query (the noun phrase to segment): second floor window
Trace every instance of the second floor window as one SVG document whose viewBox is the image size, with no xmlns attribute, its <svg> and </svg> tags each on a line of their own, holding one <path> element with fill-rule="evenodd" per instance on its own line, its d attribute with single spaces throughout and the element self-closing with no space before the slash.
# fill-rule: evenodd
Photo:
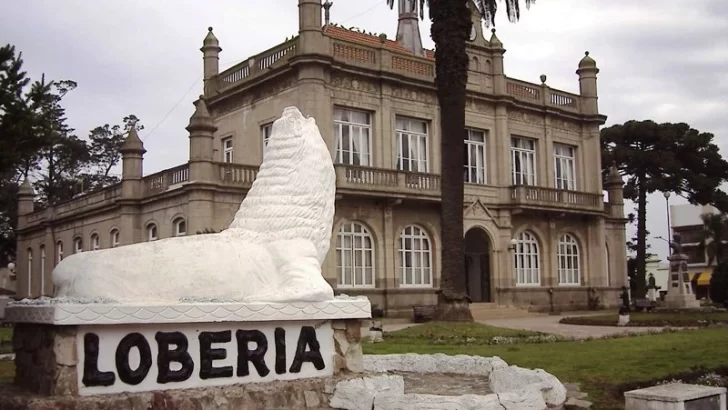
<svg viewBox="0 0 728 410">
<path fill-rule="evenodd" d="M 233 141 L 232 137 L 228 137 L 221 140 L 222 145 L 223 162 L 228 163 L 233 163 Z"/>
<path fill-rule="evenodd" d="M 372 166 L 371 151 L 371 116 L 368 112 L 339 108 L 334 108 L 334 135 L 336 143 L 336 163 L 351 165 Z"/>
<path fill-rule="evenodd" d="M 464 182 L 474 184 L 485 184 L 487 172 L 486 169 L 486 151 L 485 132 L 480 130 L 466 129 L 466 134 L 464 148 L 465 149 L 464 156 L 465 169 L 464 170 Z"/>
<path fill-rule="evenodd" d="M 79 253 L 83 251 L 83 243 L 82 239 L 77 237 L 78 238 L 75 238 L 73 242 L 74 244 L 74 253 Z"/>
<path fill-rule="evenodd" d="M 527 138 L 513 137 L 511 140 L 511 153 L 512 185 L 536 185 L 536 163 L 535 140 Z"/>
<path fill-rule="evenodd" d="M 563 144 L 554 144 L 554 164 L 555 186 L 556 189 L 569 190 L 576 190 L 575 177 L 575 147 Z"/>
<path fill-rule="evenodd" d="M 396 120 L 397 168 L 398 170 L 415 172 L 429 172 L 429 165 L 428 161 L 429 155 L 428 127 L 425 121 L 397 116 Z"/>
<path fill-rule="evenodd" d="M 273 123 L 269 123 L 261 126 L 261 132 L 263 140 L 263 147 L 267 146 L 268 142 L 269 139 L 272 133 L 272 129 Z"/>
</svg>

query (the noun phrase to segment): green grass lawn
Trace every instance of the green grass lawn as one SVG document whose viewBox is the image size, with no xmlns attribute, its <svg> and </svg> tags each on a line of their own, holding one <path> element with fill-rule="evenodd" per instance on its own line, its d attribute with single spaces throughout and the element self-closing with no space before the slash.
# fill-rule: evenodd
<svg viewBox="0 0 728 410">
<path fill-rule="evenodd" d="M 15 366 L 13 361 L 9 361 L 3 360 L 5 361 L 0 361 L 0 383 L 12 383 L 14 378 L 15 372 Z"/>
<path fill-rule="evenodd" d="M 0 354 L 7 353 L 12 353 L 12 335 L 13 333 L 12 328 L 6 327 L 0 327 Z"/>
<path fill-rule="evenodd" d="M 384 342 L 375 344 L 364 343 L 364 353 L 369 354 L 410 353 L 431 353 L 460 354 L 501 357 L 509 364 L 530 368 L 541 368 L 555 375 L 563 382 L 580 383 L 597 407 L 607 409 L 623 407 L 624 401 L 616 391 L 619 385 L 632 382 L 646 381 L 688 371 L 697 367 L 714 368 L 728 365 L 728 328 L 719 328 L 587 341 L 564 341 L 552 343 L 500 345 L 464 345 L 453 338 L 450 343 L 444 342 L 433 343 L 438 334 L 444 336 L 448 333 L 469 333 L 510 336 L 515 332 L 523 333 L 524 338 L 529 333 L 474 324 L 438 324 L 432 323 L 387 334 Z M 417 334 L 425 336 L 417 338 Z"/>
<path fill-rule="evenodd" d="M 728 312 L 685 312 L 681 313 L 645 312 L 631 312 L 629 326 L 673 326 L 682 327 L 705 326 L 709 324 L 722 323 L 728 323 Z M 609 314 L 607 315 L 573 317 L 567 317 L 561 320 L 559 323 L 585 325 L 608 326 L 616 326 L 618 319 L 618 314 Z"/>
</svg>

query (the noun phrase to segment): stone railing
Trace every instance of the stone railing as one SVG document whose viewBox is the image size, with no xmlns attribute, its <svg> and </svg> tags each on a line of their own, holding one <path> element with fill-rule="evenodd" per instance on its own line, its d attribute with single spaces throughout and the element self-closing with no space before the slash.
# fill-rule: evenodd
<svg viewBox="0 0 728 410">
<path fill-rule="evenodd" d="M 550 90 L 550 96 L 549 105 L 564 109 L 578 112 L 579 108 L 579 95 L 564 92 L 560 91 Z"/>
<path fill-rule="evenodd" d="M 411 195 L 425 196 L 439 198 L 441 193 L 440 186 L 440 176 L 435 174 L 408 172 L 395 170 L 335 164 L 338 190 L 355 190 L 364 194 L 368 193 L 373 195 L 378 194 Z"/>
<path fill-rule="evenodd" d="M 433 60 L 411 55 L 401 55 L 387 51 L 383 54 L 383 49 L 364 45 L 339 39 L 332 39 L 331 48 L 333 59 L 351 65 L 367 69 L 374 69 L 380 71 L 386 71 L 390 70 L 402 73 L 406 75 L 414 76 L 429 80 L 434 80 L 435 70 L 435 65 Z"/>
<path fill-rule="evenodd" d="M 532 102 L 541 102 L 541 87 L 534 84 L 512 79 L 507 79 L 506 84 L 506 93 L 514 97 L 517 99 Z"/>
<path fill-rule="evenodd" d="M 514 205 L 519 205 L 548 208 L 572 209 L 593 211 L 600 212 L 604 211 L 603 195 L 584 192 L 563 190 L 541 187 L 520 185 L 511 187 L 511 200 Z"/>
<path fill-rule="evenodd" d="M 79 195 L 73 199 L 56 204 L 54 207 L 41 210 L 27 215 L 26 220 L 28 225 L 32 225 L 52 217 L 60 217 L 89 208 L 94 208 L 111 204 L 115 202 L 115 200 L 121 196 L 121 183 L 103 188 L 99 190 Z"/>
<path fill-rule="evenodd" d="M 175 186 L 189 181 L 189 164 L 184 164 L 179 166 L 172 168 L 147 176 L 143 178 L 144 192 L 144 197 L 167 191 L 169 188 L 174 188 Z"/>
<path fill-rule="evenodd" d="M 217 171 L 220 182 L 226 185 L 238 186 L 247 188 L 251 187 L 253 182 L 257 176 L 259 167 L 257 166 L 246 165 L 230 163 L 216 163 Z"/>
<path fill-rule="evenodd" d="M 298 37 L 295 37 L 285 42 L 248 59 L 222 72 L 217 76 L 218 82 L 218 91 L 228 88 L 241 81 L 265 71 L 269 68 L 282 63 L 290 59 L 296 52 Z"/>
</svg>

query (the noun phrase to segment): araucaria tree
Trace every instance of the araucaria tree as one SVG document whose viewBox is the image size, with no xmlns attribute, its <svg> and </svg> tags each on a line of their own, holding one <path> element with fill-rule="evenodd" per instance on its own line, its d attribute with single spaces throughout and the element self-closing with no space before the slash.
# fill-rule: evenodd
<svg viewBox="0 0 728 410">
<path fill-rule="evenodd" d="M 420 18 L 424 17 L 424 5 L 428 5 L 431 24 L 431 36 L 435 44 L 435 82 L 440 113 L 441 157 L 441 185 L 442 189 L 441 212 L 441 278 L 436 319 L 447 321 L 473 321 L 467 294 L 463 258 L 464 251 L 463 212 L 464 178 L 463 171 L 464 164 L 465 104 L 468 62 L 466 43 L 472 27 L 471 11 L 468 5 L 472 0 L 410 0 L 399 4 L 409 4 L 413 9 L 419 4 Z M 495 24 L 495 16 L 500 0 L 475 0 L 474 3 L 486 25 Z M 520 0 L 505 0 L 506 10 L 510 21 L 515 22 L 520 16 Z M 526 6 L 530 6 L 536 0 L 523 0 Z M 391 9 L 395 0 L 387 0 Z"/>
<path fill-rule="evenodd" d="M 713 143 L 713 134 L 700 132 L 683 123 L 665 123 L 659 124 L 649 120 L 643 121 L 632 121 L 602 129 L 601 134 L 603 173 L 605 179 L 612 164 L 616 164 L 622 175 L 627 177 L 624 193 L 625 198 L 637 202 L 637 232 L 636 279 L 634 295 L 641 298 L 645 295 L 646 245 L 646 217 L 647 195 L 654 192 L 670 192 L 684 197 L 692 204 L 714 204 L 723 212 L 728 211 L 728 196 L 718 188 L 728 180 L 728 163 L 721 156 L 718 146 Z"/>
</svg>

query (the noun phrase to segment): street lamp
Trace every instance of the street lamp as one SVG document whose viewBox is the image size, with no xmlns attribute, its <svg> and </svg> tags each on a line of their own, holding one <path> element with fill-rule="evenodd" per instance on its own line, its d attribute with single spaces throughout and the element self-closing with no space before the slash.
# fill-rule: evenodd
<svg viewBox="0 0 728 410">
<path fill-rule="evenodd" d="M 663 194 L 665 198 L 666 202 L 666 206 L 667 226 L 667 231 L 668 251 L 668 255 L 671 255 L 672 249 L 671 251 L 670 240 L 672 236 L 671 233 L 670 215 L 669 202 L 670 192 L 664 192 Z"/>
<path fill-rule="evenodd" d="M 10 277 L 13 278 L 15 278 L 16 274 L 16 267 L 15 263 L 11 262 L 9 263 L 8 263 L 7 267 L 10 273 Z"/>
<path fill-rule="evenodd" d="M 518 240 L 514 238 L 510 240 L 508 249 L 512 251 L 515 251 L 516 247 L 518 243 Z"/>
</svg>

